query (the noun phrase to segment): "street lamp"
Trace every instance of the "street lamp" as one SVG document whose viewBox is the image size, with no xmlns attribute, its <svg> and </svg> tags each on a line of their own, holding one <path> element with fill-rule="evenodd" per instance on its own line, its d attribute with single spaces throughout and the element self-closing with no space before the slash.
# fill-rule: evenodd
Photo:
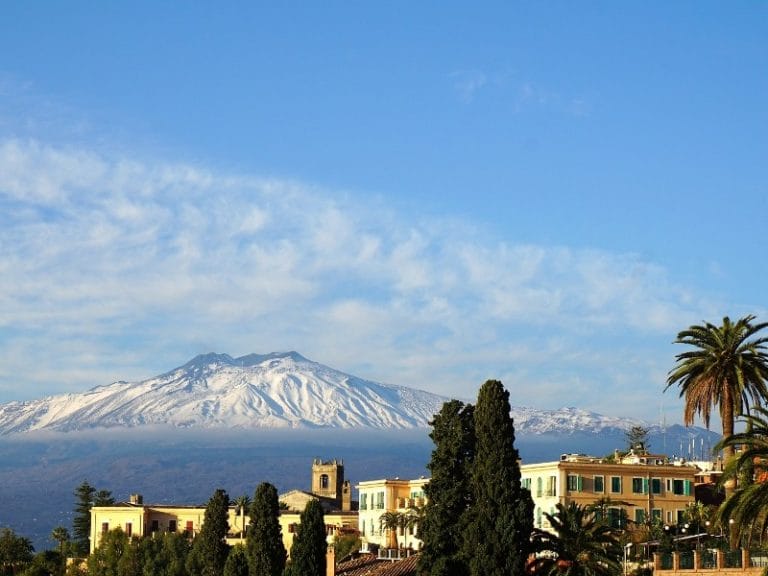
<svg viewBox="0 0 768 576">
<path fill-rule="evenodd" d="M 733 536 L 734 526 L 735 520 L 732 518 L 729 519 L 729 524 L 728 539 L 729 548 L 730 550 L 733 546 Z"/>
</svg>

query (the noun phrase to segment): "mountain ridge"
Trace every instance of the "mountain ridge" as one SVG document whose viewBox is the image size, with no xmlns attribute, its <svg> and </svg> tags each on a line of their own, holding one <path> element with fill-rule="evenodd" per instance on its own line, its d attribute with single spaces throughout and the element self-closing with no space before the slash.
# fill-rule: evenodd
<svg viewBox="0 0 768 576">
<path fill-rule="evenodd" d="M 232 428 L 236 429 L 345 428 L 400 429 L 427 428 L 433 416 L 449 398 L 424 391 L 362 379 L 308 359 L 295 351 L 235 356 L 212 352 L 196 356 L 184 364 L 157 376 L 136 382 L 119 381 L 97 386 L 83 393 L 58 395 L 35 400 L 0 404 L 0 436 L 41 430 L 67 432 L 80 430 L 134 428 L 163 425 L 179 428 Z M 644 426 L 656 434 L 662 429 L 637 418 L 607 416 L 576 407 L 568 407 L 552 410 L 513 406 L 511 412 L 517 433 L 533 434 L 618 433 L 633 426 Z"/>
</svg>

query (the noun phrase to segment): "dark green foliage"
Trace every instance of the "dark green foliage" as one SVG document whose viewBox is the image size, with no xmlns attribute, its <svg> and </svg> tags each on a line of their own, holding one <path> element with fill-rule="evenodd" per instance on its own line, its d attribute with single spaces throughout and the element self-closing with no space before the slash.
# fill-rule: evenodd
<svg viewBox="0 0 768 576">
<path fill-rule="evenodd" d="M 68 529 L 62 526 L 57 526 L 52 530 L 51 537 L 53 540 L 57 542 L 59 555 L 63 563 L 69 550 L 70 544 L 70 535 Z"/>
<path fill-rule="evenodd" d="M 289 571 L 290 576 L 325 576 L 326 550 L 326 533 L 322 505 L 316 500 L 310 500 L 301 514 L 300 521 L 294 543 L 291 549 L 291 561 Z"/>
<path fill-rule="evenodd" d="M 432 422 L 433 430 L 429 437 L 436 443 L 429 466 L 432 476 L 425 490 L 427 501 L 419 530 L 423 545 L 418 570 L 421 576 L 516 576 L 524 574 L 530 547 L 530 536 L 533 529 L 533 502 L 529 491 L 521 487 L 518 453 L 514 446 L 514 427 L 510 414 L 509 395 L 500 382 L 491 380 L 481 386 L 476 407 L 456 401 L 447 402 Z"/>
<path fill-rule="evenodd" d="M 63 559 L 57 551 L 50 550 L 46 550 L 35 555 L 32 560 L 20 574 L 23 576 L 61 576 L 64 572 L 64 567 Z"/>
<path fill-rule="evenodd" d="M 285 566 L 287 556 L 283 541 L 279 520 L 280 510 L 277 489 L 270 483 L 260 483 L 256 489 L 249 512 L 250 522 L 246 535 L 247 558 L 251 576 L 281 576 Z"/>
<path fill-rule="evenodd" d="M 636 453 L 643 452 L 647 453 L 647 451 L 650 447 L 648 440 L 649 429 L 640 425 L 636 425 L 631 427 L 625 434 L 628 446 L 628 450 L 634 450 Z"/>
<path fill-rule="evenodd" d="M 360 549 L 361 541 L 358 535 L 352 534 L 347 535 L 341 534 L 336 536 L 335 536 L 333 544 L 335 555 L 335 559 L 337 563 L 342 561 L 352 554 Z"/>
<path fill-rule="evenodd" d="M 93 497 L 93 506 L 109 506 L 115 504 L 115 498 L 112 496 L 111 491 L 105 490 L 98 490 Z"/>
<path fill-rule="evenodd" d="M 740 448 L 737 456 L 728 462 L 721 483 L 733 478 L 740 478 L 739 485 L 730 497 L 723 502 L 718 511 L 718 518 L 720 525 L 729 526 L 729 520 L 734 520 L 732 537 L 739 540 L 748 535 L 750 529 L 757 528 L 762 534 L 768 527 L 768 482 L 765 481 L 768 476 L 768 415 L 767 408 L 754 408 L 752 414 L 743 418 L 747 425 L 746 430 L 721 440 L 715 448 L 720 449 L 727 447 Z"/>
<path fill-rule="evenodd" d="M 474 435 L 473 406 L 453 400 L 445 403 L 431 423 L 432 429 L 430 436 L 435 445 L 428 467 L 431 473 L 430 481 L 424 488 L 427 501 L 423 511 L 423 519 L 419 526 L 419 537 L 423 542 L 422 552 L 419 558 L 419 574 L 433 576 L 460 576 L 468 573 L 468 568 L 461 558 L 463 517 L 471 502 L 469 480 L 474 454 Z"/>
<path fill-rule="evenodd" d="M 475 454 L 470 481 L 472 502 L 467 515 L 468 520 L 465 532 L 464 550 L 472 576 L 503 576 L 523 574 L 530 549 L 530 536 L 533 529 L 533 502 L 529 492 L 521 487 L 518 453 L 514 446 L 514 427 L 510 415 L 509 394 L 499 381 L 489 380 L 480 389 L 474 413 L 475 435 Z"/>
<path fill-rule="evenodd" d="M 603 522 L 596 520 L 594 511 L 571 502 L 567 507 L 558 502 L 555 514 L 544 514 L 555 533 L 538 529 L 534 530 L 532 541 L 534 550 L 537 554 L 530 567 L 532 572 L 546 576 L 611 576 L 621 573 L 622 548 L 612 529 Z"/>
<path fill-rule="evenodd" d="M 86 481 L 76 488 L 74 493 L 76 500 L 73 519 L 73 537 L 72 548 L 75 555 L 83 557 L 87 555 L 89 551 L 89 546 L 91 519 L 90 512 L 96 489 Z"/>
<path fill-rule="evenodd" d="M 684 425 L 691 425 L 698 414 L 708 428 L 712 409 L 716 405 L 719 410 L 724 440 L 733 435 L 735 418 L 749 412 L 751 406 L 760 406 L 768 396 L 768 337 L 756 337 L 759 332 L 768 327 L 768 323 L 753 323 L 755 316 L 749 315 L 733 322 L 726 315 L 721 326 L 710 324 L 694 325 L 679 333 L 675 342 L 693 348 L 676 356 L 676 365 L 669 373 L 665 390 L 676 384 L 680 389 L 679 395 L 685 398 L 684 411 Z M 725 462 L 734 456 L 734 445 L 724 445 Z M 734 483 L 726 484 L 727 492 L 733 490 Z"/>
<path fill-rule="evenodd" d="M 121 559 L 130 545 L 130 539 L 119 527 L 102 535 L 98 548 L 88 557 L 87 566 L 87 570 L 88 576 L 118 576 L 118 565 Z"/>
<path fill-rule="evenodd" d="M 230 550 L 224 569 L 224 576 L 249 576 L 249 568 L 247 555 L 244 546 L 240 545 L 236 545 Z"/>
<path fill-rule="evenodd" d="M 33 557 L 34 549 L 29 539 L 16 535 L 13 530 L 3 527 L 0 531 L 0 572 L 3 576 L 17 573 L 21 569 L 32 561 Z"/>
<path fill-rule="evenodd" d="M 229 546 L 224 542 L 229 529 L 228 520 L 228 509 L 230 500 L 225 490 L 217 489 L 207 505 L 204 517 L 204 522 L 198 534 L 193 541 L 192 549 L 188 557 L 187 566 L 188 572 L 194 576 L 223 576 L 224 565 L 229 551 Z"/>
<path fill-rule="evenodd" d="M 91 519 L 90 510 L 92 506 L 108 506 L 116 503 L 109 490 L 98 490 L 89 484 L 86 480 L 76 488 L 74 493 L 76 501 L 73 519 L 73 539 L 70 546 L 70 551 L 76 556 L 83 557 L 87 556 L 90 550 L 90 539 Z"/>
</svg>

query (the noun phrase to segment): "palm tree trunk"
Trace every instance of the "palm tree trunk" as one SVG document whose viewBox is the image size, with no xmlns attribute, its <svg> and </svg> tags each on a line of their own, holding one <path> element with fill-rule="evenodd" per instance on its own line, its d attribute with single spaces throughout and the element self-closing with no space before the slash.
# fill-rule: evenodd
<svg viewBox="0 0 768 576">
<path fill-rule="evenodd" d="M 734 432 L 734 423 L 735 417 L 734 412 L 733 401 L 730 388 L 726 387 L 723 395 L 721 416 L 722 420 L 723 438 L 730 438 Z M 729 545 L 732 550 L 737 549 L 739 544 L 738 540 L 739 528 L 735 522 L 729 524 Z M 737 487 L 737 479 L 735 475 L 725 481 L 725 499 L 731 498 Z M 735 457 L 735 448 L 731 445 L 726 445 L 723 450 L 724 466 L 728 466 L 729 462 Z"/>
</svg>

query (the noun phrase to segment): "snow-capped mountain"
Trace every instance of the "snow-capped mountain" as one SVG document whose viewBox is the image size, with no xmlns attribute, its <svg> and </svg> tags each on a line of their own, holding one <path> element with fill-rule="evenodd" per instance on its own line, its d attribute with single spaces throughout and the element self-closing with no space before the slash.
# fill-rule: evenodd
<svg viewBox="0 0 768 576">
<path fill-rule="evenodd" d="M 69 431 L 108 428 L 114 429 L 161 425 L 177 428 L 239 428 L 243 429 L 336 428 L 406 429 L 425 428 L 447 398 L 423 391 L 365 380 L 333 369 L 305 358 L 294 352 L 261 355 L 253 354 L 237 358 L 213 353 L 198 356 L 184 365 L 159 376 L 138 382 L 118 382 L 94 388 L 84 393 L 54 396 L 31 401 L 0 404 L 0 435 L 40 430 Z M 635 425 L 647 426 L 655 434 L 655 428 L 640 420 L 606 416 L 574 407 L 552 410 L 512 407 L 516 433 L 531 435 L 561 434 L 619 434 Z"/>
<path fill-rule="evenodd" d="M 97 428 L 131 427 L 162 424 L 180 428 L 189 427 L 267 428 L 358 427 L 402 429 L 424 427 L 446 399 L 437 395 L 404 387 L 382 384 L 357 378 L 309 360 L 294 352 L 234 357 L 224 354 L 200 355 L 184 365 L 160 376 L 134 383 L 121 381 L 94 388 L 84 393 L 55 396 L 33 401 L 0 404 L 0 434 L 40 430 L 70 431 Z"/>
</svg>

